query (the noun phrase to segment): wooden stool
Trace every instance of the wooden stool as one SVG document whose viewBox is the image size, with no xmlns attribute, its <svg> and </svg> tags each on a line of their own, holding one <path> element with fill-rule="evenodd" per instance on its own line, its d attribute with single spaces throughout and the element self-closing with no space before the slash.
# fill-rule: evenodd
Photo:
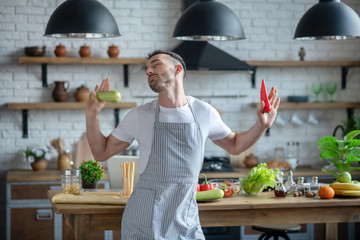
<svg viewBox="0 0 360 240">
<path fill-rule="evenodd" d="M 271 238 L 272 237 L 276 240 L 278 240 L 280 236 L 281 237 L 287 240 L 290 240 L 289 235 L 288 237 L 287 233 L 291 233 L 300 232 L 301 228 L 301 226 L 297 224 L 284 224 L 280 225 L 256 225 L 252 226 L 252 229 L 263 232 L 263 233 L 259 238 L 258 240 L 267 240 Z"/>
</svg>

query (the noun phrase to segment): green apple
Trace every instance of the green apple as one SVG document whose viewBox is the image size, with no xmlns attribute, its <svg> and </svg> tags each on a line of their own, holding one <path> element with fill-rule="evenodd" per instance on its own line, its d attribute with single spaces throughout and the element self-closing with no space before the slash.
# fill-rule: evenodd
<svg viewBox="0 0 360 240">
<path fill-rule="evenodd" d="M 348 172 L 343 172 L 337 175 L 337 181 L 339 181 L 341 183 L 351 183 L 352 178 L 350 173 Z"/>
</svg>

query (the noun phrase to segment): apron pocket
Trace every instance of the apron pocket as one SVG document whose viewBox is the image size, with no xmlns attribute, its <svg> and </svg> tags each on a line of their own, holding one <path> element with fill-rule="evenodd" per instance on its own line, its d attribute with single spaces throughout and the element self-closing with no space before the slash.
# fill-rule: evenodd
<svg viewBox="0 0 360 240">
<path fill-rule="evenodd" d="M 152 227 L 153 212 L 156 192 L 155 190 L 142 188 L 137 188 L 133 193 L 126 205 L 125 212 L 123 218 L 127 226 L 131 226 L 134 228 L 141 229 L 141 231 L 151 231 Z"/>
</svg>

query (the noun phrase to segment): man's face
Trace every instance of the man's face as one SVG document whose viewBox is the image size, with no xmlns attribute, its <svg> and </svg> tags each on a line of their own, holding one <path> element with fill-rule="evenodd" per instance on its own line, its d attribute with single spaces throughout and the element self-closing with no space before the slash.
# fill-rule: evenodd
<svg viewBox="0 0 360 240">
<path fill-rule="evenodd" d="M 171 62 L 170 58 L 171 57 L 166 54 L 157 54 L 148 60 L 145 68 L 145 72 L 148 78 L 148 84 L 153 91 L 159 93 L 161 90 L 166 89 L 167 86 L 171 85 L 172 82 L 175 81 L 175 67 L 173 63 Z"/>
</svg>

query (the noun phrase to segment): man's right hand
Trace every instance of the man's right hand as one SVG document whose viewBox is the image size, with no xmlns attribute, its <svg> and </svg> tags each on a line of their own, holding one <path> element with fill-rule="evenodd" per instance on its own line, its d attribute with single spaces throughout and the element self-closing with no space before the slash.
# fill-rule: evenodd
<svg viewBox="0 0 360 240">
<path fill-rule="evenodd" d="M 86 115 L 92 116 L 90 115 L 96 116 L 98 115 L 105 105 L 107 103 L 104 101 L 100 101 L 97 96 L 96 93 L 99 92 L 109 91 L 110 89 L 110 87 L 109 78 L 105 78 L 101 83 L 100 86 L 96 85 L 94 91 L 90 94 L 92 94 L 92 98 L 88 97 L 90 98 L 87 100 L 85 109 Z"/>
</svg>

